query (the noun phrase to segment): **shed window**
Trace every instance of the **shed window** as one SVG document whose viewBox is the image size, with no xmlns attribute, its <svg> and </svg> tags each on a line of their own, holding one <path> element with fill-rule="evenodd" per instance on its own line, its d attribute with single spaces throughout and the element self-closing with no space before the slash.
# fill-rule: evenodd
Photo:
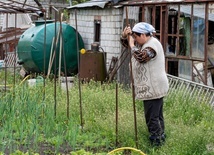
<svg viewBox="0 0 214 155">
<path fill-rule="evenodd" d="M 94 36 L 94 42 L 100 42 L 100 38 L 101 28 L 101 20 L 96 20 L 94 21 L 95 27 L 94 25 L 95 30 L 93 31 L 95 31 Z"/>
</svg>

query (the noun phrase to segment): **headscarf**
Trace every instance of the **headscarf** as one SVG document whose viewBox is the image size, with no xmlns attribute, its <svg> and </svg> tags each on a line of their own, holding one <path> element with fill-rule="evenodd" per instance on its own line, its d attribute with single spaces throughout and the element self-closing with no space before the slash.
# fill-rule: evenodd
<svg viewBox="0 0 214 155">
<path fill-rule="evenodd" d="M 139 22 L 141 23 L 137 23 L 132 29 L 133 32 L 136 32 L 142 34 L 148 34 L 149 32 L 150 35 L 154 35 L 152 34 L 156 32 L 155 29 L 151 24 L 143 22 Z"/>
</svg>

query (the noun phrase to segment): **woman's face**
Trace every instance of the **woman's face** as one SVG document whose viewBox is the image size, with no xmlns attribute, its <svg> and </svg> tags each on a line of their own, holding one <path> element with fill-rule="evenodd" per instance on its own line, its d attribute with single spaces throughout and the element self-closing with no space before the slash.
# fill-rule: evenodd
<svg viewBox="0 0 214 155">
<path fill-rule="evenodd" d="M 142 45 L 147 41 L 147 38 L 145 34 L 142 34 L 139 36 L 134 33 L 135 34 L 132 34 L 133 39 L 139 44 Z"/>
</svg>

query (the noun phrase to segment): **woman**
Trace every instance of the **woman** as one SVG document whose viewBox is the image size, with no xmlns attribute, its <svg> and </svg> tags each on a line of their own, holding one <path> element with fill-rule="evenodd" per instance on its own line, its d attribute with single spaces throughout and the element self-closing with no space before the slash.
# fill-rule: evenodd
<svg viewBox="0 0 214 155">
<path fill-rule="evenodd" d="M 132 58 L 131 58 L 133 78 L 134 80 L 135 95 L 135 99 L 143 101 L 144 105 L 144 110 L 147 127 L 150 134 L 149 139 L 153 145 L 161 145 L 161 143 L 165 141 L 165 132 L 164 134 L 165 127 L 163 113 L 163 99 L 165 95 L 167 95 L 168 90 L 169 86 L 167 76 L 165 70 L 165 58 L 163 48 L 161 44 L 157 38 L 153 37 L 153 33 L 155 33 L 155 30 L 153 26 L 149 24 L 144 22 L 140 22 L 134 26 L 132 31 L 130 27 L 125 27 L 125 28 L 122 34 L 121 40 L 122 44 L 126 46 L 131 48 Z"/>
</svg>

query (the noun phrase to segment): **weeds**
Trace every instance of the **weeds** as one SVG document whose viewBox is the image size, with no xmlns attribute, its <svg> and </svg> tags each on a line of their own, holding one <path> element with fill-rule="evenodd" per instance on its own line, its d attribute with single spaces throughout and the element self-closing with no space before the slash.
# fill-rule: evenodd
<svg viewBox="0 0 214 155">
<path fill-rule="evenodd" d="M 0 152 L 7 154 L 54 154 L 68 154 L 77 155 L 105 154 L 118 147 L 136 147 L 134 128 L 134 120 L 133 113 L 132 98 L 130 90 L 125 90 L 120 85 L 118 89 L 118 104 L 119 108 L 118 115 L 118 143 L 116 147 L 116 135 L 115 131 L 116 125 L 115 117 L 116 97 L 115 93 L 116 83 L 106 84 L 102 84 L 98 82 L 91 81 L 90 83 L 81 84 L 83 121 L 83 126 L 80 126 L 80 113 L 78 81 L 75 81 L 74 85 L 69 91 L 70 105 L 69 112 L 69 119 L 67 116 L 67 105 L 66 92 L 57 85 L 57 93 L 54 97 L 54 89 L 53 82 L 46 80 L 46 86 L 40 85 L 33 87 L 29 87 L 26 83 L 16 86 L 13 91 L 1 94 L 0 103 Z M 172 155 L 187 155 L 191 154 L 198 155 L 209 155 L 213 154 L 214 142 L 214 119 L 213 110 L 205 103 L 197 102 L 197 100 L 190 99 L 179 96 L 175 98 L 167 97 L 165 99 L 164 113 L 166 124 L 166 131 L 167 137 L 165 145 L 159 148 L 152 148 L 149 143 L 148 138 L 148 133 L 144 118 L 142 102 L 137 100 L 136 102 L 138 133 L 138 142 L 140 150 L 149 155 L 157 155 L 161 154 Z M 54 107 L 55 103 L 54 98 L 56 98 L 56 116 Z M 46 93 L 44 97 L 44 89 Z"/>
</svg>

